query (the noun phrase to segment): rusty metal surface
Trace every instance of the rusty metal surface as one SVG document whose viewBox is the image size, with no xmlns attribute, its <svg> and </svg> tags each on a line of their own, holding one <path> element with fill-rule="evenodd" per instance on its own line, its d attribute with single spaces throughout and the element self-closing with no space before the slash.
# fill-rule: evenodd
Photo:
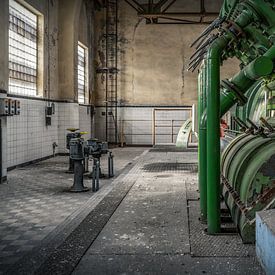
<svg viewBox="0 0 275 275">
<path fill-rule="evenodd" d="M 263 205 L 263 207 L 270 204 L 275 196 L 275 181 L 273 187 L 267 187 L 263 188 L 262 193 L 257 196 L 252 202 L 246 205 L 245 203 L 241 201 L 239 194 L 234 190 L 227 179 L 223 176 L 222 177 L 222 181 L 224 185 L 228 190 L 236 205 L 244 215 L 245 215 L 247 219 L 251 220 L 251 221 L 255 219 L 255 207 L 260 206 L 258 205 Z"/>
</svg>

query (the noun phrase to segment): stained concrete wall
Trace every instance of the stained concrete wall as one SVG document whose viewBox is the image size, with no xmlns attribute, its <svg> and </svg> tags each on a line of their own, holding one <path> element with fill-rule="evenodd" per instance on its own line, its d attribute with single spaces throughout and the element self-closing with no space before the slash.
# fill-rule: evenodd
<svg viewBox="0 0 275 275">
<path fill-rule="evenodd" d="M 118 128 L 120 140 L 125 140 L 127 144 L 137 144 L 152 145 L 153 127 L 152 107 L 175 107 L 190 106 L 197 102 L 197 70 L 193 73 L 187 71 L 189 59 L 195 49 L 190 49 L 190 45 L 195 39 L 207 26 L 202 24 L 185 25 L 181 24 L 148 24 L 137 16 L 137 12 L 124 1 L 119 1 L 118 44 Z M 96 77 L 96 88 L 94 101 L 96 106 L 96 136 L 105 139 L 105 112 L 104 108 L 105 102 L 105 73 L 98 73 Z M 96 66 L 100 68 L 105 67 L 105 17 L 104 10 L 96 15 Z M 176 1 L 175 8 L 169 11 L 176 12 L 181 10 L 187 12 L 199 12 L 200 1 Z M 222 70 L 222 78 L 233 76 L 239 70 L 234 61 L 226 62 Z M 209 12 L 219 12 L 222 2 L 208 0 L 206 6 Z M 126 128 L 133 129 L 130 136 L 127 132 Z M 167 136 L 172 131 L 167 126 Z M 178 120 L 176 116 L 171 119 Z M 110 123 L 110 128 L 115 126 Z"/>
<path fill-rule="evenodd" d="M 195 39 L 207 26 L 203 25 L 165 24 L 167 25 L 146 24 L 145 20 L 140 20 L 137 15 L 137 12 L 124 1 L 121 1 L 119 5 L 119 35 L 118 39 L 119 43 L 119 60 L 118 64 L 119 74 L 119 82 L 118 96 L 119 104 L 123 105 L 132 106 L 140 105 L 175 106 L 191 105 L 197 101 L 197 72 L 192 73 L 187 71 L 189 59 L 195 49 L 190 49 L 190 45 Z M 104 66 L 105 54 L 103 36 L 105 23 L 103 14 L 97 16 L 98 27 L 97 44 L 97 63 L 99 67 Z M 104 105 L 105 95 L 105 86 L 104 75 L 98 74 L 97 79 L 96 105 Z M 193 5 L 184 1 L 178 1 L 177 6 L 174 11 L 178 11 L 181 7 L 187 11 L 197 11 L 199 1 L 193 1 Z M 228 63 L 223 70 L 224 76 L 231 77 L 237 70 L 236 63 Z M 209 10 L 218 12 L 221 5 L 221 1 L 207 1 Z"/>
</svg>

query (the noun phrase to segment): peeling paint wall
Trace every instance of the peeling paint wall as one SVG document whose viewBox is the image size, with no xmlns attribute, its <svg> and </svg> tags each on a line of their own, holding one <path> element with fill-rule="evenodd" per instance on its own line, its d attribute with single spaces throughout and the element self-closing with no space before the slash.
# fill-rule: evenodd
<svg viewBox="0 0 275 275">
<path fill-rule="evenodd" d="M 137 12 L 124 1 L 120 1 L 119 8 L 119 35 L 118 39 L 119 43 L 119 62 L 118 66 L 119 72 L 119 82 L 118 97 L 119 105 L 157 105 L 174 106 L 191 105 L 197 101 L 197 73 L 187 72 L 188 63 L 193 50 L 189 46 L 207 25 L 194 25 L 172 24 L 161 25 L 147 24 L 137 16 Z M 105 23 L 103 14 L 97 16 L 97 54 L 96 59 L 99 66 L 104 65 L 105 55 L 102 38 Z M 104 75 L 99 74 L 97 77 L 96 105 L 103 106 L 105 98 Z M 236 65 L 228 65 L 223 70 L 227 76 L 233 75 L 237 68 Z M 213 0 L 210 9 L 218 11 L 221 3 Z"/>
<path fill-rule="evenodd" d="M 195 25 L 173 24 L 148 24 L 139 18 L 136 11 L 124 1 L 119 1 L 118 45 L 118 129 L 120 142 L 126 141 L 127 144 L 140 144 L 149 145 L 153 144 L 153 119 L 152 112 L 155 107 L 175 107 L 190 106 L 197 102 L 197 72 L 187 72 L 188 63 L 194 49 L 190 49 L 190 45 L 207 26 L 200 24 Z M 93 100 L 96 106 L 95 122 L 96 136 L 100 139 L 106 139 L 105 127 L 106 123 L 105 108 L 106 99 L 105 92 L 105 73 L 97 73 L 96 78 L 95 96 Z M 104 9 L 96 15 L 96 44 L 95 55 L 97 68 L 105 67 L 105 60 L 106 56 L 104 35 L 105 31 L 105 20 Z M 229 61 L 222 69 L 222 77 L 230 78 L 239 70 L 235 62 Z M 200 1 L 194 1 L 194 6 L 188 1 L 176 1 L 184 10 L 198 12 Z M 223 1 L 206 0 L 210 12 L 218 12 Z M 168 126 L 164 134 L 169 138 L 171 130 Z M 179 120 L 184 118 L 175 116 L 170 119 Z M 114 127 L 114 123 L 110 123 L 110 127 Z M 173 11 L 177 12 L 178 5 Z"/>
</svg>

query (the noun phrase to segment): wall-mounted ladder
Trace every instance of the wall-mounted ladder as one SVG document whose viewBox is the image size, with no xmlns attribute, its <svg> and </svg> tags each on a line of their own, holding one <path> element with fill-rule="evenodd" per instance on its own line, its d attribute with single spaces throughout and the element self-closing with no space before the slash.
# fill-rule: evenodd
<svg viewBox="0 0 275 275">
<path fill-rule="evenodd" d="M 105 5 L 106 12 L 105 17 L 106 22 L 105 29 L 105 67 L 105 104 L 106 110 L 105 114 L 106 124 L 106 130 L 105 135 L 108 142 L 118 143 L 118 119 L 117 108 L 118 102 L 117 98 L 118 80 L 118 58 L 117 54 L 118 50 L 118 0 L 106 0 Z"/>
</svg>

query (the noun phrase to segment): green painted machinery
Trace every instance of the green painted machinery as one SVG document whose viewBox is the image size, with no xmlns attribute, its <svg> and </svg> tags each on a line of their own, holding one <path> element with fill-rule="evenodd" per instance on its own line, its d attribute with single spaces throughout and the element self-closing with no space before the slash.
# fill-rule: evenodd
<svg viewBox="0 0 275 275">
<path fill-rule="evenodd" d="M 222 192 L 225 202 L 229 209 L 233 220 L 237 226 L 244 242 L 250 243 L 255 241 L 255 213 L 258 211 L 275 207 L 275 188 L 274 184 L 275 180 L 275 134 L 271 132 L 268 136 L 257 135 L 253 135 L 249 133 L 245 133 L 238 136 L 229 144 L 223 153 L 221 162 L 222 170 Z"/>
<path fill-rule="evenodd" d="M 269 117 L 273 116 L 272 111 L 275 111 L 275 102 L 274 98 L 275 92 L 275 82 L 273 81 L 266 84 L 261 80 L 254 84 L 251 89 L 248 90 L 247 95 L 247 102 L 244 106 L 237 105 L 233 115 L 236 116 L 244 121 L 248 118 L 255 122 L 259 122 L 261 117 Z"/>
<path fill-rule="evenodd" d="M 273 127 L 266 122 L 260 127 L 260 117 L 274 117 L 275 101 L 275 0 L 225 0 L 219 16 L 196 40 L 192 45 L 196 48 L 196 52 L 192 55 L 189 69 L 193 71 L 201 64 L 199 72 L 198 99 L 199 131 L 199 178 L 201 219 L 207 221 L 208 233 L 213 234 L 221 232 L 221 216 L 220 207 L 222 194 L 242 237 L 245 242 L 254 242 L 254 220 L 256 211 L 270 207 L 274 207 L 274 195 L 275 184 L 273 171 L 270 167 L 274 167 L 274 159 L 275 149 Z M 241 122 L 246 133 L 239 136 L 228 145 L 221 158 L 220 151 L 220 119 L 229 111 Z M 234 57 L 239 60 L 240 71 L 229 79 L 220 80 L 220 67 L 229 59 Z"/>
<path fill-rule="evenodd" d="M 190 137 L 190 136 L 192 133 L 192 120 L 189 118 L 184 122 L 179 131 L 176 141 L 176 147 L 179 148 L 185 149 L 188 148 L 188 144 Z"/>
</svg>

